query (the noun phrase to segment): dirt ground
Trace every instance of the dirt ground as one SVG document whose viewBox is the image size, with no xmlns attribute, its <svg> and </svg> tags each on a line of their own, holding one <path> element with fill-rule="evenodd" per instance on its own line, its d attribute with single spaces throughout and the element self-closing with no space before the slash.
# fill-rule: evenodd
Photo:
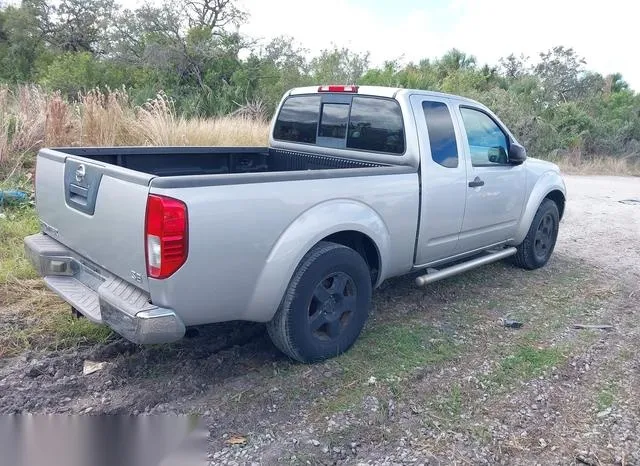
<svg viewBox="0 0 640 466">
<path fill-rule="evenodd" d="M 273 348 L 262 325 L 239 323 L 206 326 L 178 344 L 142 348 L 112 336 L 107 343 L 57 351 L 32 351 L 0 360 L 0 413 L 198 413 L 208 424 L 210 464 L 640 464 L 640 359 L 635 355 L 640 342 L 638 319 L 640 299 L 640 178 L 567 176 L 569 198 L 555 254 L 546 268 L 528 273 L 505 263 L 494 264 L 422 289 L 413 287 L 413 276 L 391 280 L 375 293 L 372 316 L 360 340 L 347 354 L 322 364 L 304 365 L 291 362 Z M 81 372 L 86 360 L 106 363 L 102 369 L 88 376 Z M 498 321 L 501 317 L 517 318 L 525 324 L 519 329 L 504 328 Z M 613 325 L 611 330 L 575 330 L 575 323 Z"/>
<path fill-rule="evenodd" d="M 566 180 L 568 192 L 567 211 L 562 227 L 557 247 L 558 252 L 588 264 L 596 269 L 613 273 L 621 281 L 640 287 L 640 177 L 567 176 Z"/>
</svg>

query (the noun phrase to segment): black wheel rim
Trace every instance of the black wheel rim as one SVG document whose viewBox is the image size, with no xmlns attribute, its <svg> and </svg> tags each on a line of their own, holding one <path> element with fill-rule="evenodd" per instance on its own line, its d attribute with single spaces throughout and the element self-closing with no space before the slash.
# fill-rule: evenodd
<svg viewBox="0 0 640 466">
<path fill-rule="evenodd" d="M 355 311 L 357 302 L 357 289 L 351 276 L 343 272 L 336 272 L 328 275 L 316 285 L 309 307 L 309 327 L 313 336 L 323 341 L 332 341 L 338 339 L 350 322 Z"/>
<path fill-rule="evenodd" d="M 555 238 L 554 239 L 555 221 L 552 215 L 548 213 L 542 217 L 537 229 L 534 239 L 534 253 L 537 259 L 544 260 L 548 257 L 554 244 Z"/>
</svg>

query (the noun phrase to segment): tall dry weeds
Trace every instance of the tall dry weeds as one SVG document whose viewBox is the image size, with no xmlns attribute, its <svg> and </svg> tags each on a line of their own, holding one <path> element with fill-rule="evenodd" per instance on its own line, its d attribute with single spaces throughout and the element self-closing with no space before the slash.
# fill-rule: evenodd
<svg viewBox="0 0 640 466">
<path fill-rule="evenodd" d="M 156 97 L 137 109 L 134 124 L 135 132 L 140 144 L 155 146 L 183 145 L 177 123 L 179 119 L 176 115 L 174 103 L 163 93 L 159 93 Z"/>
<path fill-rule="evenodd" d="M 0 167 L 12 166 L 16 167 L 27 153 L 38 149 L 44 141 L 45 130 L 46 96 L 39 88 L 32 86 L 20 86 L 14 91 L 6 87 L 0 88 Z"/>
<path fill-rule="evenodd" d="M 79 145 L 93 146 L 131 145 L 131 120 L 133 116 L 128 94 L 124 90 L 104 91 L 96 89 L 79 96 L 77 107 L 77 111 L 79 127 Z"/>
<path fill-rule="evenodd" d="M 158 96 L 137 110 L 134 127 L 137 131 L 137 140 L 139 144 L 157 146 L 206 146 L 223 145 L 236 146 L 240 145 L 255 146 L 262 146 L 267 144 L 268 138 L 268 125 L 262 118 L 258 120 L 240 116 L 233 116 L 214 118 L 197 118 L 187 119 L 176 114 L 174 105 L 166 95 L 158 93 Z"/>
<path fill-rule="evenodd" d="M 636 156 L 598 156 L 582 157 L 578 158 L 569 156 L 565 156 L 554 159 L 554 162 L 558 164 L 563 172 L 567 174 L 578 175 L 597 175 L 620 176 L 640 176 L 640 157 Z"/>
<path fill-rule="evenodd" d="M 206 145 L 267 145 L 268 123 L 263 119 L 256 119 L 242 115 L 216 118 L 203 118 L 187 119 L 177 114 L 173 102 L 163 92 L 139 108 L 131 104 L 128 93 L 124 89 L 103 91 L 96 89 L 79 95 L 75 102 L 69 102 L 58 93 L 47 93 L 35 86 L 21 86 L 13 90 L 7 87 L 0 87 L 0 175 L 5 176 L 19 167 L 26 155 L 32 154 L 41 147 L 143 145 L 153 146 Z"/>
<path fill-rule="evenodd" d="M 72 118 L 72 110 L 69 105 L 61 96 L 60 92 L 55 92 L 50 98 L 47 104 L 45 127 L 45 144 L 50 147 L 59 147 L 72 145 L 74 141 L 75 135 Z"/>
<path fill-rule="evenodd" d="M 9 153 L 10 147 L 10 137 L 9 120 L 10 116 L 9 101 L 10 98 L 9 93 L 9 89 L 0 87 L 0 166 L 2 166 Z"/>
</svg>

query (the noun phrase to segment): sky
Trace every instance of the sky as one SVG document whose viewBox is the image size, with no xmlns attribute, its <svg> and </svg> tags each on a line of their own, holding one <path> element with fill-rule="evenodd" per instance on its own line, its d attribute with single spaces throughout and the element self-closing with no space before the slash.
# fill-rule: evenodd
<svg viewBox="0 0 640 466">
<path fill-rule="evenodd" d="M 606 74 L 620 72 L 633 89 L 640 90 L 640 61 L 637 55 L 637 47 L 640 43 L 639 23 L 640 5 L 631 0 L 605 2 L 564 0 L 325 0 L 240 0 L 239 4 L 250 14 L 248 23 L 240 27 L 240 32 L 256 38 L 268 39 L 281 35 L 291 36 L 297 44 L 308 49 L 312 54 L 335 45 L 359 52 L 370 52 L 371 65 L 381 64 L 385 60 L 400 58 L 406 61 L 437 57 L 453 47 L 475 56 L 480 64 L 497 64 L 499 59 L 510 54 L 530 56 L 534 63 L 540 53 L 556 45 L 571 47 L 587 61 L 587 69 Z M 135 0 L 127 0 L 128 6 L 134 4 Z"/>
</svg>

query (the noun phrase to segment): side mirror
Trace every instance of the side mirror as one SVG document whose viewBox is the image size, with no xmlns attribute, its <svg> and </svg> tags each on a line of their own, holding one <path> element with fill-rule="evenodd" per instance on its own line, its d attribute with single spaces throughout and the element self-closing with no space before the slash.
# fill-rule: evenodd
<svg viewBox="0 0 640 466">
<path fill-rule="evenodd" d="M 526 153 L 526 149 L 518 143 L 512 142 L 509 148 L 509 163 L 516 165 L 523 163 L 527 159 Z"/>
</svg>

